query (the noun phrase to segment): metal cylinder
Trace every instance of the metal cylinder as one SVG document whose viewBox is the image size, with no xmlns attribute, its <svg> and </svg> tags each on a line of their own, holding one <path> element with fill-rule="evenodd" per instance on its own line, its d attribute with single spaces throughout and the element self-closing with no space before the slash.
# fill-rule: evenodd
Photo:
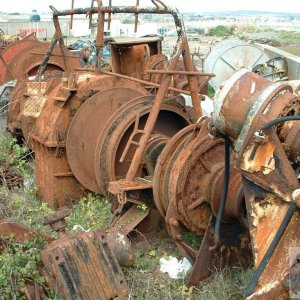
<svg viewBox="0 0 300 300">
<path fill-rule="evenodd" d="M 228 39 L 215 44 L 207 57 L 205 61 L 205 67 L 204 65 L 205 72 L 209 72 L 217 75 L 210 80 L 211 86 L 216 90 L 221 86 L 224 81 L 228 79 L 233 75 L 235 71 L 245 68 L 251 69 L 257 65 L 265 62 L 269 60 L 269 56 L 259 47 L 238 39 Z"/>
</svg>

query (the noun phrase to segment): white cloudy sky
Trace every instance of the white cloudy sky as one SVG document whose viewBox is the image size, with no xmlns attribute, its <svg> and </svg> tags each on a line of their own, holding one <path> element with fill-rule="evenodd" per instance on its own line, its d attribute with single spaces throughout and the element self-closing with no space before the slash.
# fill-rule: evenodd
<svg viewBox="0 0 300 300">
<path fill-rule="evenodd" d="M 300 0 L 239 0 L 178 0 L 164 0 L 165 4 L 170 6 L 177 7 L 181 12 L 196 11 L 230 10 L 261 10 L 266 11 L 287 12 L 300 13 Z M 68 9 L 71 5 L 71 0 L 7 0 L 1 0 L 0 10 L 7 12 L 29 12 L 33 9 L 36 9 L 40 12 L 49 11 L 49 6 L 50 4 L 59 9 Z M 135 5 L 136 1 L 134 0 L 112 0 L 112 3 L 116 5 Z M 90 6 L 91 0 L 75 0 L 75 7 L 86 7 Z M 151 0 L 140 0 L 140 5 L 147 6 L 152 5 Z M 103 0 L 104 5 L 108 5 L 108 0 Z"/>
</svg>

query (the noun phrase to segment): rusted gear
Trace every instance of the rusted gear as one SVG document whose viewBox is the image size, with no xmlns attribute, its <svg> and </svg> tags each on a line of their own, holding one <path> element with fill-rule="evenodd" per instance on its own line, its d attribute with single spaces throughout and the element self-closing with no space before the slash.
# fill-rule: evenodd
<svg viewBox="0 0 300 300">
<path fill-rule="evenodd" d="M 137 90 L 124 87 L 114 87 L 116 88 L 107 89 L 96 94 L 89 98 L 79 109 L 71 122 L 68 132 L 66 144 L 67 158 L 72 171 L 79 182 L 88 189 L 99 193 L 104 192 L 98 188 L 94 171 L 95 149 L 96 151 L 97 141 L 102 135 L 105 125 L 110 119 L 111 115 L 123 105 L 129 101 L 146 93 Z M 83 127 L 84 129 L 83 134 L 78 134 Z"/>
<path fill-rule="evenodd" d="M 140 134 L 143 129 L 155 97 L 153 96 L 147 96 L 135 99 L 124 105 L 111 117 L 98 141 L 95 160 L 95 172 L 98 185 L 102 192 L 105 192 L 107 182 L 117 180 L 125 177 L 138 142 Z M 172 136 L 191 122 L 189 114 L 185 112 L 185 107 L 178 104 L 175 99 L 166 103 L 163 105 L 148 145 L 148 151 L 146 151 L 146 157 L 151 151 L 153 155 L 157 157 L 164 145 L 166 139 Z M 150 168 L 147 168 L 146 160 L 148 158 L 144 157 L 144 165 L 141 165 L 138 176 L 143 177 L 151 174 L 155 160 L 151 164 Z M 130 138 L 134 131 L 132 144 Z M 123 155 L 125 148 L 127 152 Z"/>
<path fill-rule="evenodd" d="M 189 231 L 197 235 L 203 235 L 208 225 L 211 215 L 217 215 L 218 213 L 224 174 L 224 140 L 221 138 L 214 138 L 208 134 L 208 120 L 204 120 L 200 124 L 190 125 L 179 132 L 169 141 L 159 157 L 153 177 L 153 193 L 156 206 L 162 214 L 165 219 L 168 231 L 175 240 L 177 245 L 182 252 L 193 260 L 195 255 L 190 248 L 181 233 L 181 227 L 185 228 Z M 244 201 L 241 177 L 238 172 L 233 169 L 231 172 L 230 187 L 228 194 L 228 199 L 222 221 L 230 223 L 234 222 L 238 219 L 243 219 L 244 213 L 243 205 Z"/>
<path fill-rule="evenodd" d="M 41 64 L 50 44 L 47 42 L 43 42 L 35 40 L 31 40 L 23 39 L 25 40 L 18 41 L 8 46 L 1 52 L 0 63 L 0 85 L 8 81 L 18 79 L 24 79 L 24 76 L 32 76 L 36 74 L 40 65 Z M 57 70 L 61 71 L 74 70 L 81 67 L 80 57 L 69 51 L 67 53 L 68 57 L 64 60 L 61 52 L 59 46 L 56 46 L 53 51 L 53 55 L 50 57 L 49 62 L 46 68 L 46 71 L 50 71 Z"/>
<path fill-rule="evenodd" d="M 153 177 L 153 193 L 156 206 L 164 218 L 168 207 L 168 201 L 164 203 L 164 199 L 165 192 L 163 188 L 164 179 L 166 175 L 168 165 L 174 153 L 179 146 L 191 133 L 194 129 L 196 125 L 190 125 L 180 131 L 170 139 L 164 148 L 160 155 L 158 159 Z"/>
</svg>

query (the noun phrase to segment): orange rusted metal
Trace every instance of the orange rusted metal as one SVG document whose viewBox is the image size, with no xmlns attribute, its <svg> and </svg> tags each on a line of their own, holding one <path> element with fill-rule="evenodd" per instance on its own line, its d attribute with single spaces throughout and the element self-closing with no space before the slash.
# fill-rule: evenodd
<svg viewBox="0 0 300 300">
<path fill-rule="evenodd" d="M 36 74 L 50 45 L 48 42 L 40 42 L 42 41 L 24 39 L 14 43 L 5 48 L 0 54 L 0 85 L 11 80 L 23 80 L 25 76 L 32 76 Z M 59 47 L 54 47 L 53 54 L 50 59 L 47 66 L 47 71 L 58 70 L 63 71 L 67 70 L 67 66 Z M 67 55 L 68 57 L 67 63 L 69 64 L 71 69 L 75 69 L 81 66 L 80 57 L 77 55 L 68 51 Z"/>
<path fill-rule="evenodd" d="M 186 256 L 193 262 L 197 259 L 196 250 L 192 249 L 182 234 L 182 228 L 197 235 L 203 235 L 207 230 L 212 215 L 217 216 L 219 208 L 219 204 L 221 191 L 219 187 L 222 183 L 224 175 L 224 140 L 221 138 L 215 138 L 209 135 L 207 125 L 209 120 L 204 120 L 198 124 L 188 126 L 174 136 L 168 143 L 159 157 L 153 177 L 153 192 L 155 203 L 165 219 L 167 228 L 170 234 L 174 239 L 178 247 L 182 252 Z M 233 169 L 231 172 L 230 187 L 227 204 L 225 210 L 222 221 L 229 224 L 233 231 L 241 227 L 236 225 L 237 221 L 243 218 L 244 211 L 243 206 L 244 201 L 241 176 Z M 201 270 L 195 271 L 198 275 L 212 272 L 207 269 L 203 268 Z M 229 241 L 227 245 L 232 245 Z M 218 255 L 216 250 L 214 255 Z M 239 229 L 241 233 L 244 230 Z"/>
<path fill-rule="evenodd" d="M 172 76 L 166 73 L 157 85 L 159 89 L 154 102 L 152 98 L 142 99 L 131 107 L 126 105 L 131 100 L 141 96 L 146 96 L 153 83 L 141 80 L 145 73 L 145 64 L 152 56 L 161 55 L 161 39 L 143 39 L 137 42 L 112 43 L 112 65 L 114 72 L 98 72 L 102 67 L 103 26 L 104 14 L 132 12 L 132 7 L 105 7 L 100 0 L 97 8 L 91 8 L 89 14 L 96 13 L 102 18 L 99 23 L 96 43 L 97 53 L 96 73 L 84 70 L 61 75 L 50 75 L 46 78 L 41 77 L 51 58 L 55 56 L 55 44 L 58 42 L 63 61 L 69 72 L 70 66 L 58 19 L 59 15 L 83 14 L 81 8 L 59 13 L 52 7 L 56 33 L 40 66 L 35 80 L 19 85 L 15 92 L 15 103 L 10 103 L 11 113 L 8 126 L 11 132 L 24 137 L 27 144 L 34 149 L 36 164 L 36 179 L 41 198 L 55 208 L 62 206 L 68 202 L 76 201 L 87 189 L 100 193 L 107 193 L 107 183 L 127 176 L 132 181 L 138 168 L 142 171 L 142 176 L 152 175 L 156 161 L 150 157 L 164 146 L 164 141 L 191 122 L 190 112 L 177 96 L 164 102 Z M 182 53 L 188 73 L 194 71 L 194 67 L 191 63 L 188 46 L 185 40 L 182 21 L 176 12 L 159 3 L 159 9 L 135 9 L 133 13 L 168 13 L 173 14 L 179 37 L 176 55 L 172 57 L 168 70 L 173 70 L 176 66 L 179 57 Z M 200 107 L 200 97 L 195 79 L 188 79 L 193 87 L 191 95 L 194 102 Z M 137 122 L 141 123 L 136 136 L 131 135 L 131 131 Z M 138 157 L 134 157 L 136 141 L 140 145 L 137 149 Z M 135 110 L 140 110 L 141 121 L 137 118 Z M 190 78 L 195 74 L 187 73 Z M 83 128 L 85 132 L 79 135 Z M 173 89 L 178 92 L 183 90 Z"/>
<path fill-rule="evenodd" d="M 128 287 L 113 249 L 117 250 L 123 263 L 128 264 L 129 260 L 125 257 L 128 252 L 128 243 L 120 233 L 116 232 L 108 238 L 107 234 L 101 231 L 88 232 L 81 232 L 75 235 L 68 235 L 65 230 L 66 224 L 65 218 L 69 213 L 67 209 L 62 209 L 56 213 L 45 217 L 44 225 L 49 224 L 53 230 L 59 233 L 59 238 L 46 246 L 42 252 L 43 273 L 47 280 L 49 285 L 53 287 L 61 298 L 66 299 L 101 299 L 105 300 L 116 299 L 128 299 Z M 110 243 L 115 246 L 111 248 Z M 133 261 L 131 253 L 131 262 Z"/>
<path fill-rule="evenodd" d="M 249 286 L 248 292 L 249 299 L 267 299 L 280 297 L 288 294 L 289 285 L 288 281 L 292 272 L 290 258 L 289 249 L 300 246 L 299 235 L 299 227 L 295 224 L 299 223 L 299 213 L 293 211 L 294 200 L 293 193 L 299 186 L 295 165 L 298 160 L 299 130 L 292 131 L 289 135 L 289 129 L 294 125 L 292 121 L 268 127 L 265 131 L 260 130 L 269 122 L 285 116 L 292 119 L 300 113 L 300 97 L 293 93 L 293 89 L 288 83 L 272 83 L 248 71 L 242 70 L 237 73 L 225 84 L 216 101 L 215 113 L 213 121 L 215 129 L 229 135 L 234 141 L 234 147 L 239 156 L 237 165 L 243 175 L 248 221 L 256 270 Z M 238 117 L 232 114 L 232 108 L 237 105 L 236 99 L 243 99 L 242 108 Z"/>
<path fill-rule="evenodd" d="M 91 130 L 91 134 L 96 134 L 95 124 L 100 130 L 104 126 L 110 114 L 126 101 L 139 95 L 147 95 L 146 90 L 136 83 L 127 80 L 114 78 L 114 77 L 101 74 L 88 74 L 79 72 L 71 76 L 62 78 L 61 83 L 52 89 L 48 90 L 44 96 L 45 100 L 39 112 L 37 112 L 33 127 L 29 137 L 32 143 L 35 152 L 36 170 L 36 178 L 41 198 L 53 207 L 58 207 L 63 206 L 66 202 L 78 200 L 86 188 L 80 185 L 74 176 L 67 159 L 66 150 L 66 144 L 68 135 L 69 127 L 73 118 L 84 102 L 91 98 L 91 103 L 95 103 L 95 110 L 106 109 L 101 122 L 97 122 L 95 118 L 91 119 L 91 125 L 87 131 Z M 88 153 L 89 142 L 86 144 L 87 150 L 83 150 L 84 145 L 81 143 L 81 153 L 69 152 L 69 156 L 80 155 L 88 155 L 84 159 L 88 162 L 93 156 L 92 150 Z M 74 163 L 75 158 L 71 159 L 71 166 L 81 181 L 80 172 Z M 72 140 L 73 132 L 70 135 L 69 145 L 74 151 L 76 146 Z M 77 129 L 77 133 L 83 130 L 82 123 Z M 75 127 L 78 125 L 78 121 L 74 121 Z M 30 96 L 26 101 L 31 101 Z M 89 108 L 89 103 L 84 106 Z M 104 89 L 108 91 L 103 94 Z M 123 92 L 125 97 L 121 97 Z M 77 118 L 80 122 L 81 117 Z"/>
</svg>

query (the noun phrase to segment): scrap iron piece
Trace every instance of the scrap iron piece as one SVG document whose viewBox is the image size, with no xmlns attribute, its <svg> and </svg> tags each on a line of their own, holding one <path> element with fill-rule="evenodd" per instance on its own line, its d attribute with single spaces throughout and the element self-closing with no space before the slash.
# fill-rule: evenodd
<svg viewBox="0 0 300 300">
<path fill-rule="evenodd" d="M 47 280 L 50 286 L 55 287 L 58 295 L 64 299 L 100 299 L 106 300 L 118 298 L 119 299 L 128 299 L 128 288 L 115 253 L 120 256 L 120 261 L 125 265 L 132 265 L 133 259 L 132 251 L 129 242 L 124 234 L 116 230 L 109 233 L 110 237 L 104 232 L 100 230 L 89 232 L 83 232 L 73 235 L 68 235 L 65 230 L 66 224 L 65 218 L 70 212 L 66 209 L 62 209 L 56 213 L 45 217 L 44 225 L 49 224 L 53 230 L 59 232 L 59 238 L 47 245 L 41 253 L 43 265 L 43 273 Z"/>
</svg>

